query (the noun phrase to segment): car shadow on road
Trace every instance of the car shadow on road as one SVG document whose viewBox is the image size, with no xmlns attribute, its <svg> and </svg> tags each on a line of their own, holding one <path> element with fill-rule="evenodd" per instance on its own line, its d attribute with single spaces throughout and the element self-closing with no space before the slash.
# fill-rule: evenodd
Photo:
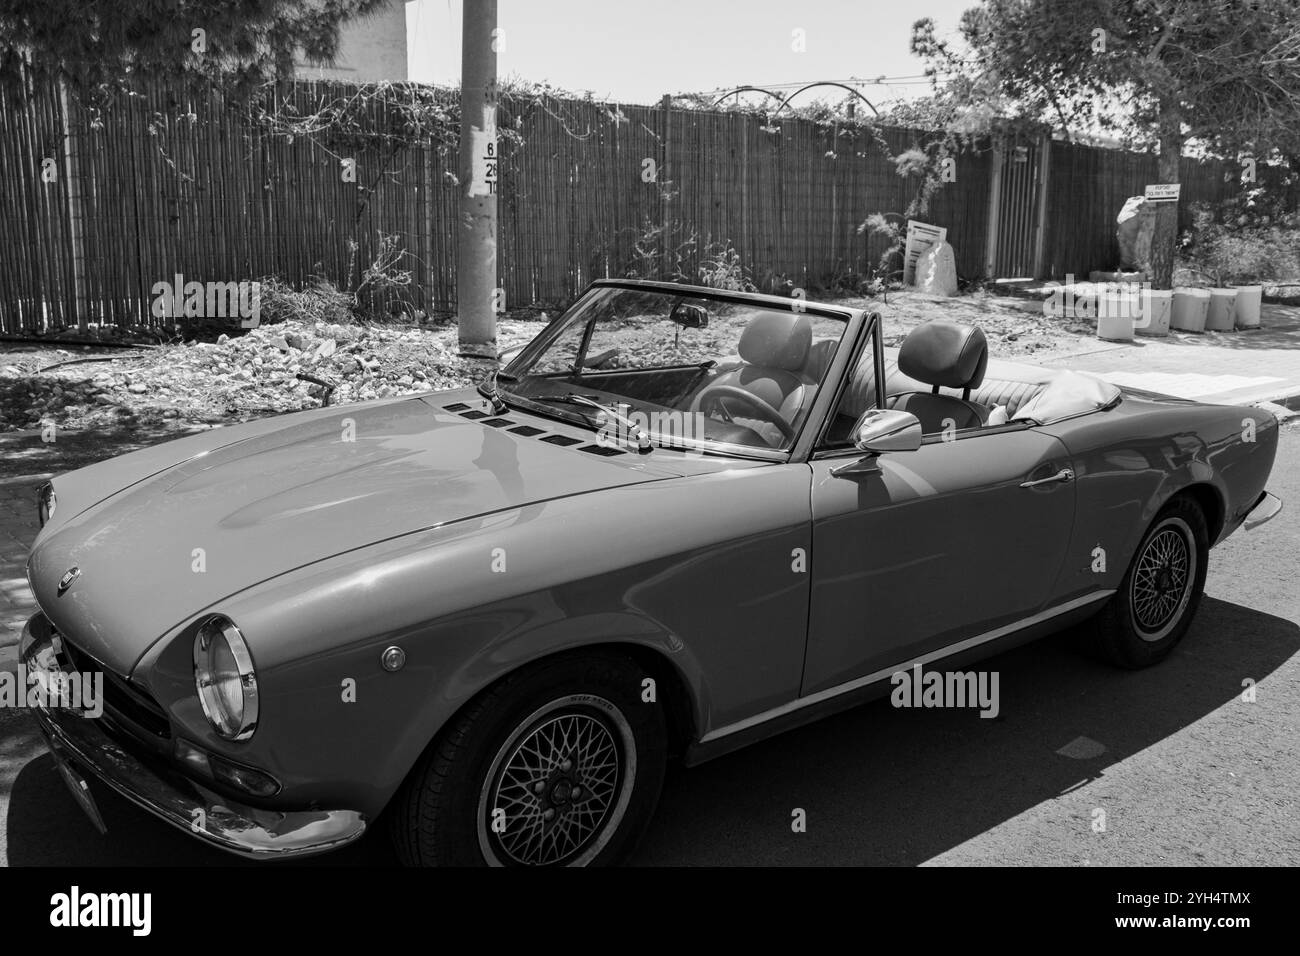
<svg viewBox="0 0 1300 956">
<path fill-rule="evenodd" d="M 960 669 L 999 671 L 1001 706 L 997 719 L 981 719 L 976 711 L 896 709 L 884 698 L 697 767 L 671 773 L 651 829 L 632 862 L 644 865 L 918 865 L 1040 804 L 1101 775 L 1109 767 L 1187 727 L 1242 694 L 1242 678 L 1263 679 L 1300 650 L 1300 626 L 1288 620 L 1206 596 L 1185 642 L 1163 664 L 1143 671 L 1122 671 L 1083 655 L 1075 648 L 1085 631 L 1067 632 Z M 793 809 L 806 811 L 807 833 L 792 833 Z"/>
<path fill-rule="evenodd" d="M 699 767 L 671 772 L 652 827 L 632 863 L 647 865 L 917 865 L 1103 773 L 1110 766 L 1189 726 L 1241 694 L 1243 676 L 1260 681 L 1300 650 L 1300 627 L 1290 621 L 1206 596 L 1187 640 L 1164 664 L 1138 673 L 1118 670 L 1080 655 L 1067 632 L 967 667 L 1000 672 L 1000 716 L 982 720 L 974 710 L 900 710 L 881 700 L 788 733 Z M 8 863 L 17 866 L 173 865 L 180 866 L 240 865 L 248 862 L 200 844 L 97 784 L 92 784 L 109 833 L 100 837 L 67 792 L 29 717 L 5 722 L 0 751 L 23 763 L 13 780 L 6 827 Z M 387 866 L 396 862 L 384 833 L 377 827 L 354 845 L 335 853 L 300 861 L 304 865 Z M 792 809 L 807 811 L 808 832 L 791 833 Z"/>
</svg>

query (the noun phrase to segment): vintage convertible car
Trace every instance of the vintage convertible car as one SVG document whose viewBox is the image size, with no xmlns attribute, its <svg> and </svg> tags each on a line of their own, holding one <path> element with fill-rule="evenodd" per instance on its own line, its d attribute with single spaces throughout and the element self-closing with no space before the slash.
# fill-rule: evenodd
<svg viewBox="0 0 1300 956">
<path fill-rule="evenodd" d="M 1126 668 L 1156 663 L 1184 637 L 1201 597 L 1209 549 L 1235 530 L 1268 521 L 1281 506 L 1264 488 L 1276 453 L 1277 422 L 1259 409 L 1203 404 L 1115 387 L 1086 375 L 989 362 L 982 331 L 935 318 L 887 351 L 878 315 L 791 299 L 648 282 L 600 281 L 479 388 L 327 408 L 213 430 L 65 474 L 40 490 L 42 525 L 27 570 L 40 609 L 22 635 L 21 662 L 42 682 L 103 672 L 103 716 L 56 702 L 37 711 L 40 725 L 73 791 L 92 815 L 97 780 L 204 842 L 256 858 L 321 852 L 350 843 L 383 814 L 405 863 L 540 865 L 608 863 L 628 854 L 651 817 L 670 757 L 696 763 L 890 690 L 891 675 L 916 665 L 950 666 L 1087 620 L 1098 651 Z"/>
</svg>

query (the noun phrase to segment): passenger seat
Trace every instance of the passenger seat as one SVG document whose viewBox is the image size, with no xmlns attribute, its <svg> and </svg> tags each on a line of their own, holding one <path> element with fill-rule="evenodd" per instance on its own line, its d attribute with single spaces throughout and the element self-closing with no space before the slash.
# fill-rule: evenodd
<svg viewBox="0 0 1300 956">
<path fill-rule="evenodd" d="M 980 328 L 942 320 L 932 320 L 912 329 L 899 349 L 898 368 L 903 374 L 932 388 L 930 392 L 912 391 L 893 396 L 888 401 L 889 407 L 909 412 L 918 418 L 926 435 L 941 432 L 949 420 L 958 429 L 984 426 L 992 409 L 969 400 L 970 392 L 982 383 L 988 360 L 987 340 Z M 940 393 L 940 387 L 964 390 L 961 398 Z"/>
</svg>

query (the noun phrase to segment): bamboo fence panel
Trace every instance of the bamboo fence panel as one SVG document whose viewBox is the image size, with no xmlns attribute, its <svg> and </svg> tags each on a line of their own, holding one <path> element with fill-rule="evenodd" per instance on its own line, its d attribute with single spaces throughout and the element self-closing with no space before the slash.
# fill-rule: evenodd
<svg viewBox="0 0 1300 956">
<path fill-rule="evenodd" d="M 153 311 L 156 282 L 252 281 L 277 276 L 297 288 L 322 280 L 352 292 L 388 235 L 403 252 L 399 266 L 412 274 L 411 285 L 375 296 L 370 304 L 393 311 L 454 312 L 458 196 L 455 155 L 432 137 L 344 149 L 310 136 L 287 137 L 253 126 L 216 93 L 184 99 L 162 87 L 122 100 L 94 118 L 75 105 L 68 116 L 55 86 L 0 97 L 0 222 L 0 334 L 27 334 L 75 325 L 80 312 L 97 325 L 169 327 Z M 695 282 L 708 262 L 732 248 L 760 292 L 833 286 L 840 276 L 870 274 L 889 243 L 859 226 L 873 213 L 889 213 L 897 224 L 920 185 L 919 177 L 902 178 L 866 128 L 854 124 L 575 100 L 505 98 L 497 125 L 519 137 L 499 137 L 498 279 L 507 307 L 563 307 L 594 278 L 629 275 L 676 276 Z M 1127 198 L 1155 179 L 1155 158 L 1147 155 L 1052 142 L 1044 250 L 1048 276 L 1114 267 L 1114 216 Z M 947 227 L 961 276 L 983 274 L 992 166 L 987 148 L 956 155 L 956 179 L 935 194 L 924 220 Z M 1181 225 L 1187 226 L 1192 202 L 1223 199 L 1239 188 L 1226 164 L 1183 160 Z M 303 82 L 282 94 L 300 115 L 359 92 L 346 84 Z M 366 98 L 362 124 L 370 130 L 392 129 L 394 104 Z M 891 154 L 922 144 L 929 133 L 880 127 Z M 1035 228 L 1032 207 L 1011 209 L 1011 222 L 1024 233 Z M 74 250 L 73 198 L 80 192 L 82 247 Z M 70 141 L 79 147 L 72 186 L 65 149 Z M 53 160 L 57 177 L 42 180 L 43 159 Z M 75 277 L 79 263 L 86 278 L 79 305 Z M 343 177 L 343 160 L 355 162 L 355 183 Z"/>
</svg>

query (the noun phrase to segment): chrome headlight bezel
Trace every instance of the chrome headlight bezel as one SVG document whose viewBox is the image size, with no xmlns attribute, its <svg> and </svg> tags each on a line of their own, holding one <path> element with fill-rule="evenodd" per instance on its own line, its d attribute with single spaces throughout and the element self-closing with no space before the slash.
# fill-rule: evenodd
<svg viewBox="0 0 1300 956">
<path fill-rule="evenodd" d="M 39 486 L 36 493 L 37 497 L 39 527 L 43 528 L 54 516 L 57 506 L 57 498 L 51 481 L 46 481 Z"/>
<path fill-rule="evenodd" d="M 233 741 L 249 740 L 257 728 L 259 712 L 258 688 L 254 664 L 243 635 L 233 621 L 223 615 L 212 615 L 201 624 L 196 633 L 193 646 L 193 658 L 195 687 L 204 713 L 211 727 L 222 738 Z M 239 689 L 239 702 L 237 711 L 228 700 L 232 686 Z M 228 651 L 229 661 L 224 670 L 218 662 L 223 647 Z"/>
</svg>

